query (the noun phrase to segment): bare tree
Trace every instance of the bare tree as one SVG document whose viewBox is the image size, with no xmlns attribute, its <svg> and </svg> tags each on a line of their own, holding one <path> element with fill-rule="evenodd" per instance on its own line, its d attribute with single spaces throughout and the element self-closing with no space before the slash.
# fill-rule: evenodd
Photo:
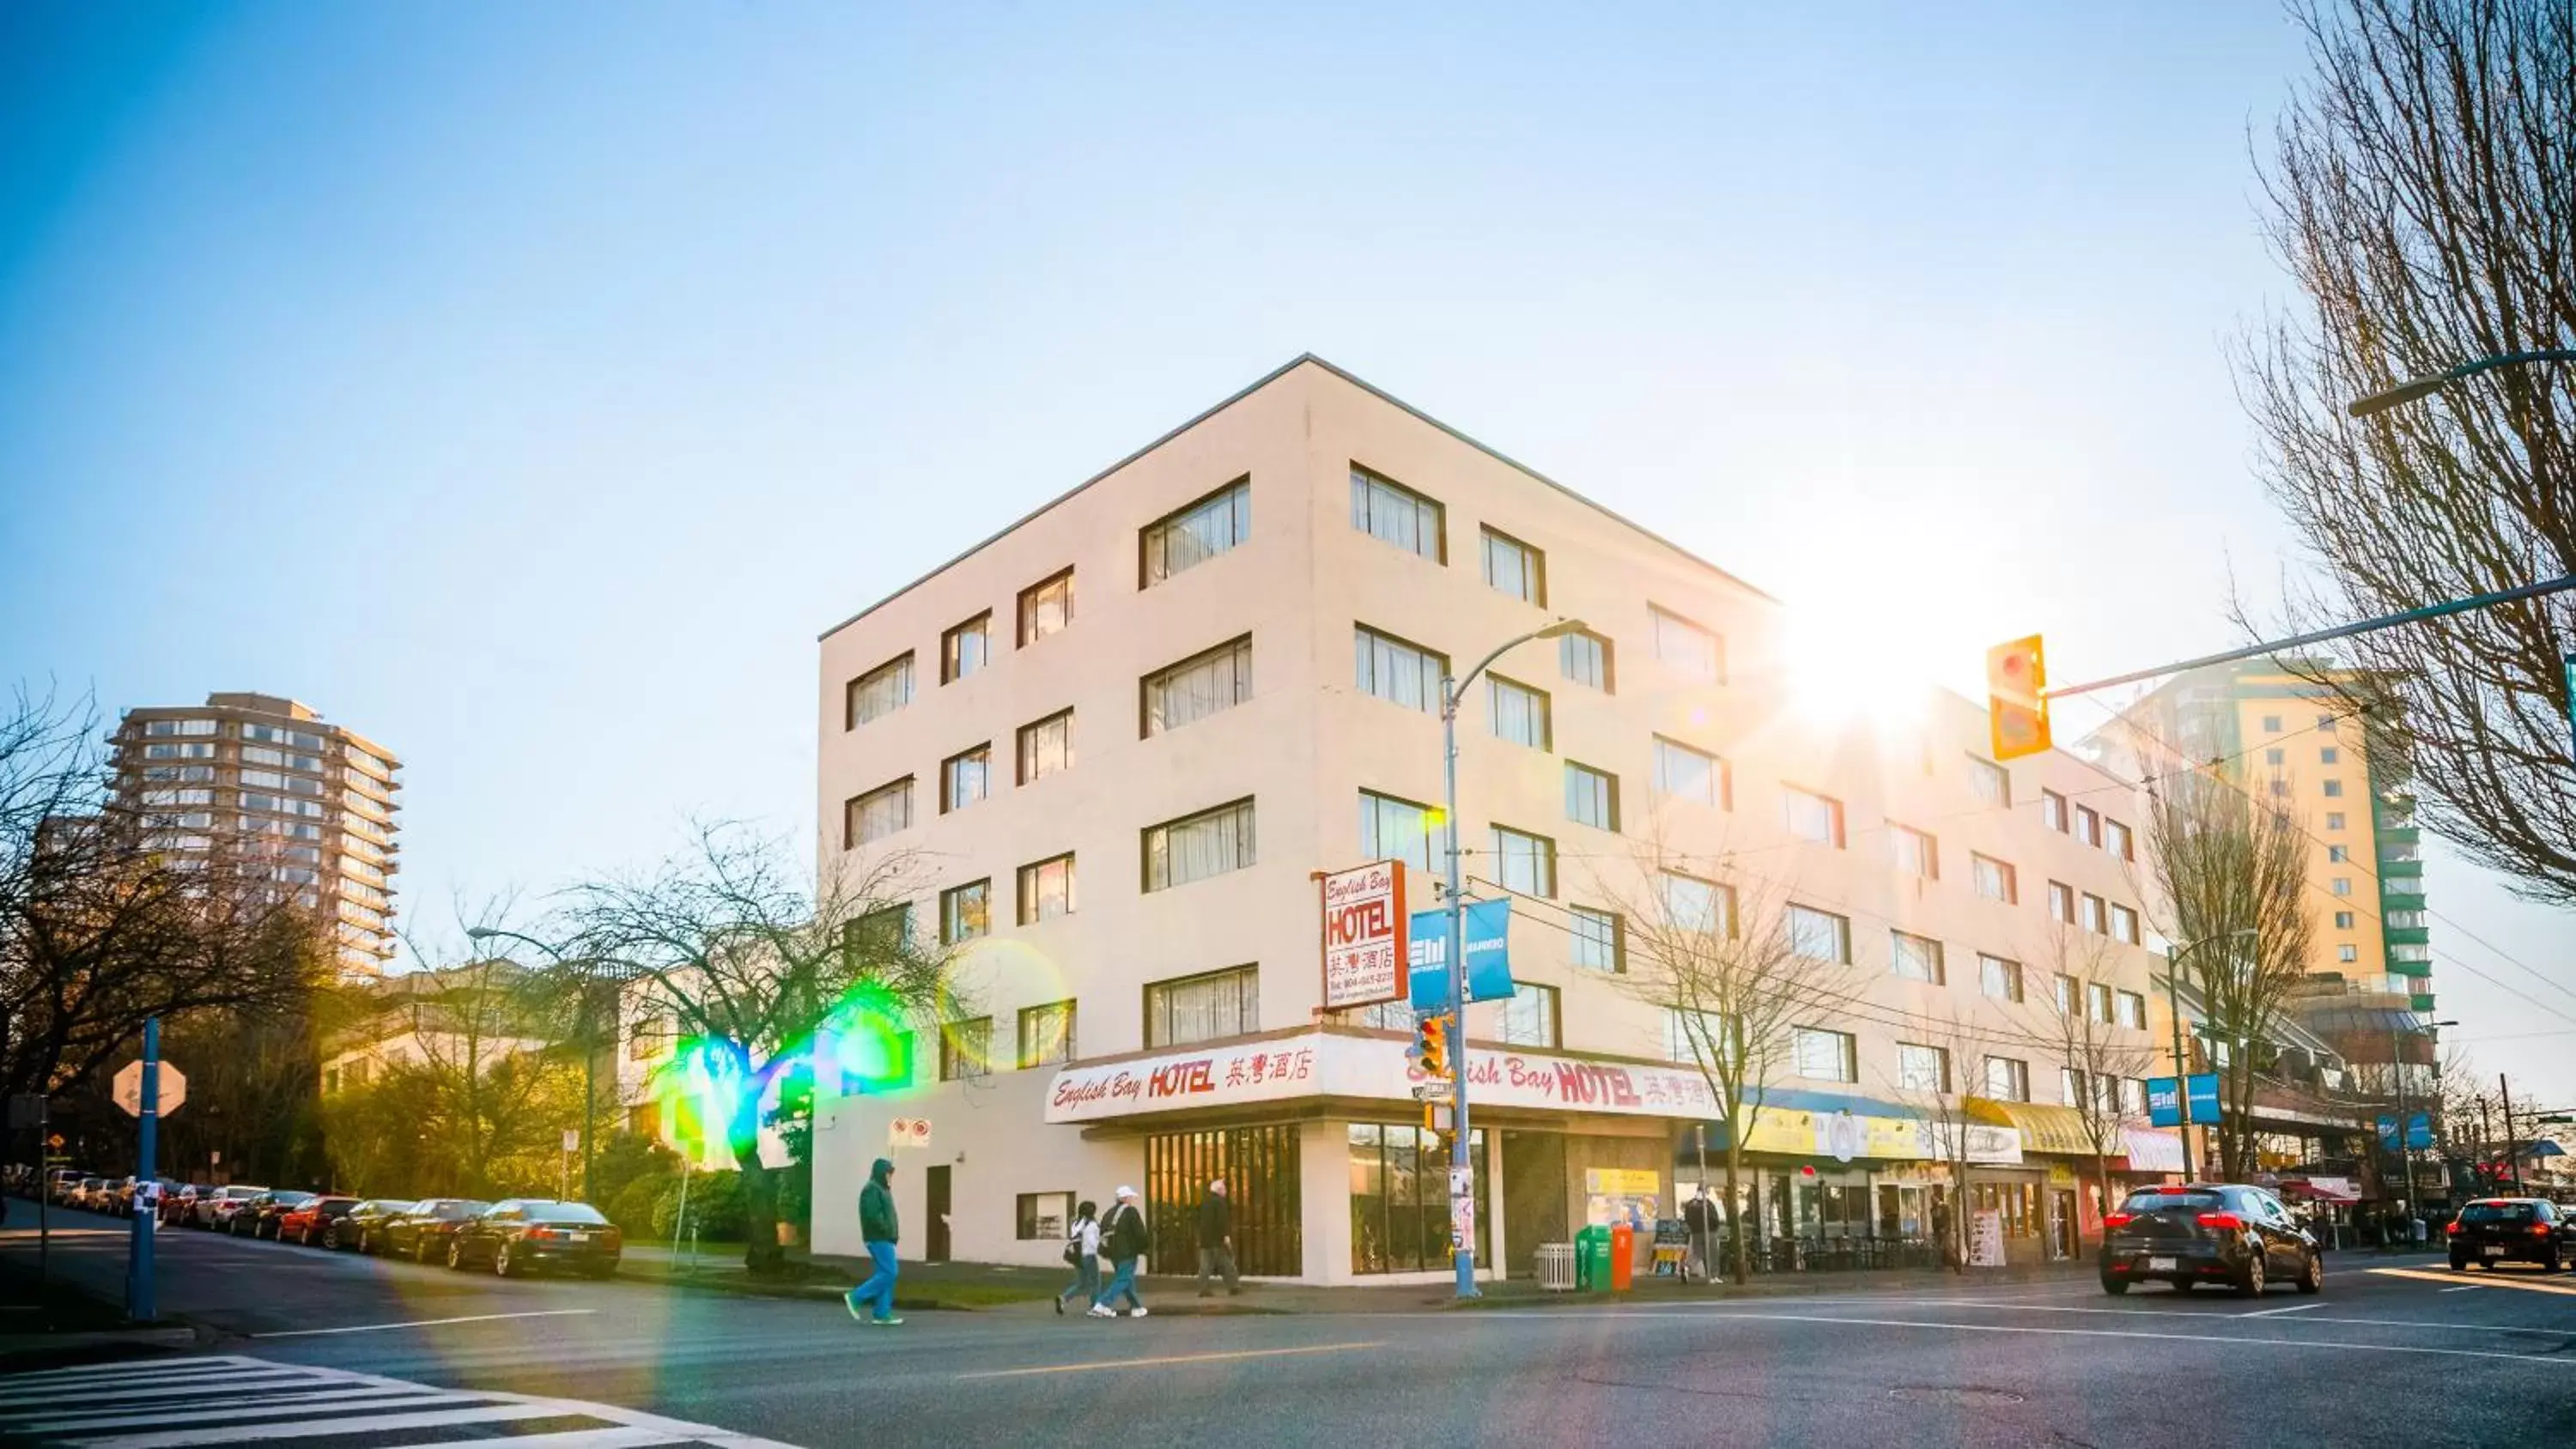
<svg viewBox="0 0 2576 1449">
<path fill-rule="evenodd" d="M 566 910 L 574 944 L 563 972 L 586 992 L 605 976 L 633 989 L 647 1010 L 667 1017 L 678 1035 L 719 1056 L 731 1088 L 726 1121 L 716 1124 L 742 1176 L 748 1235 L 746 1265 L 756 1273 L 777 1272 L 784 1260 L 775 1232 L 777 1170 L 760 1158 L 760 1135 L 776 1087 L 808 1063 L 815 1033 L 862 988 L 914 1020 L 930 1026 L 962 1013 L 952 994 L 946 954 L 908 929 L 909 896 L 917 885 L 915 861 L 904 855 L 879 857 L 816 875 L 799 869 L 790 843 L 734 825 L 701 826 L 686 850 L 646 876 L 584 883 L 567 894 Z"/>
<path fill-rule="evenodd" d="M 2162 929 L 2181 953 L 2176 969 L 2197 986 L 2221 1080 L 2220 1146 L 2224 1173 L 2234 1181 L 2253 1169 L 2255 1133 L 2250 1116 L 2259 1046 L 2269 1040 L 2285 1013 L 2286 1001 L 2303 979 L 2315 929 L 2306 898 L 2309 840 L 2290 816 L 2211 768 L 2185 766 L 2149 780 L 2148 835 Z"/>
<path fill-rule="evenodd" d="M 1901 1056 L 1896 1082 L 1900 1095 L 1922 1113 L 1925 1151 L 1946 1169 L 1951 1199 L 1948 1212 L 1934 1225 L 1942 1267 L 1963 1273 L 1968 1263 L 1970 1215 L 1968 1211 L 1967 1175 L 1978 1128 L 1985 1126 L 1975 1091 L 1984 1050 L 1979 1036 L 1953 1012 L 1919 1020 L 1907 1029 L 1917 1040 L 1909 1044 L 1933 1055 L 1924 1068 L 1911 1067 Z"/>
<path fill-rule="evenodd" d="M 2096 1009 L 2092 984 L 2112 982 L 2117 959 L 2109 937 L 2076 930 L 2062 922 L 2052 922 L 2037 958 L 2048 964 L 2055 975 L 2078 983 L 2076 1000 L 2060 1003 L 2052 993 L 2024 1011 L 2033 1035 L 2050 1043 L 2074 1090 L 2069 1095 L 2092 1155 L 2098 1200 L 2106 1210 L 2115 1199 L 2107 1161 L 2124 1152 L 2123 1134 L 2131 1119 L 2120 1102 L 2120 1083 L 2144 1076 L 2153 1062 L 2153 1052 L 2111 1014 Z"/>
<path fill-rule="evenodd" d="M 1730 1273 L 1739 1285 L 1750 1276 L 1750 1255 L 1741 1185 L 1743 1152 L 1764 1111 L 1765 1089 L 1793 1063 L 1797 1028 L 1847 999 L 1855 978 L 1846 949 L 1807 955 L 1792 934 L 1783 903 L 1767 893 L 1747 900 L 1722 880 L 1724 856 L 1693 860 L 1651 838 L 1633 851 L 1634 878 L 1601 886 L 1627 921 L 1627 988 L 1635 997 L 1664 1010 L 1673 1053 L 1697 1069 L 1714 1097 L 1714 1114 L 1723 1126 L 1727 1215 L 1731 1237 Z"/>
<path fill-rule="evenodd" d="M 2243 392 L 2264 444 L 2266 483 L 2325 575 L 2321 589 L 2292 596 L 2294 622 L 2377 615 L 2576 572 L 2576 365 L 2502 368 L 2443 390 L 2437 398 L 2354 421 L 2342 405 L 2393 384 L 2494 354 L 2576 346 L 2576 8 L 2561 0 L 2301 0 L 2293 8 L 2317 72 L 2280 121 L 2266 180 L 2272 242 L 2307 298 L 2306 311 L 2268 326 L 2244 351 Z M 2416 762 L 2431 824 L 2536 899 L 2576 904 L 2576 813 L 2564 655 L 2576 633 L 2576 614 L 2563 595 L 2457 615 L 2348 641 L 2351 670 L 2297 667 L 2366 716 Z"/>
</svg>

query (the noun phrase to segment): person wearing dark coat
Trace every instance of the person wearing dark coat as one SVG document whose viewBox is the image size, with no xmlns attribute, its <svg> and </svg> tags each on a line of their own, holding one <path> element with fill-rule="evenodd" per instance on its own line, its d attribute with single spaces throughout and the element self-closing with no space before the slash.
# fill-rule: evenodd
<svg viewBox="0 0 2576 1449">
<path fill-rule="evenodd" d="M 893 1314 L 895 1285 L 900 1271 L 895 1249 L 899 1238 L 899 1221 L 891 1191 L 892 1161 L 880 1157 L 873 1165 L 870 1178 L 859 1197 L 859 1210 L 864 1246 L 873 1266 L 871 1275 L 845 1295 L 845 1304 L 853 1318 L 872 1326 L 895 1326 L 903 1321 Z M 862 1315 L 862 1305 L 873 1304 L 873 1316 Z"/>
<path fill-rule="evenodd" d="M 1238 1296 L 1242 1292 L 1231 1242 L 1232 1207 L 1225 1182 L 1220 1179 L 1211 1182 L 1197 1214 L 1198 1297 L 1212 1297 L 1211 1273 L 1221 1270 L 1229 1294 Z"/>
</svg>

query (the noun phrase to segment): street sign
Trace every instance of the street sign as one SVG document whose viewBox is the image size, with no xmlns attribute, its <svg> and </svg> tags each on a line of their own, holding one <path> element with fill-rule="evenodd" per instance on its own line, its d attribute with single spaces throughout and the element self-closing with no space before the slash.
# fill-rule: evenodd
<svg viewBox="0 0 2576 1449">
<path fill-rule="evenodd" d="M 1323 1006 L 1330 1011 L 1406 998 L 1408 983 L 1408 928 L 1402 863 L 1390 859 L 1322 876 Z"/>
<path fill-rule="evenodd" d="M 1516 993 L 1507 952 L 1512 901 L 1505 899 L 1470 902 L 1463 907 L 1461 929 L 1468 965 L 1466 998 L 1469 1002 L 1511 999 Z M 1450 992 L 1447 968 L 1447 928 L 1445 911 L 1416 912 L 1412 922 L 1410 1002 L 1417 1013 L 1447 1011 Z"/>
<path fill-rule="evenodd" d="M 140 1116 L 142 1108 L 143 1063 L 139 1060 L 129 1063 L 115 1075 L 112 1086 L 113 1101 L 130 1115 Z M 165 1061 L 159 1064 L 159 1090 L 156 1111 L 158 1116 L 167 1117 L 176 1112 L 186 1099 L 186 1078 L 176 1067 Z"/>
<path fill-rule="evenodd" d="M 1454 1100 L 1454 1083 L 1449 1080 L 1435 1080 L 1416 1084 L 1412 1089 L 1412 1095 L 1417 1101 L 1432 1102 L 1449 1102 Z"/>
<path fill-rule="evenodd" d="M 561 1150 L 565 1153 L 569 1153 L 579 1150 L 581 1143 L 581 1135 L 578 1129 L 567 1129 L 562 1132 L 561 1139 Z"/>
<path fill-rule="evenodd" d="M 900 1148 L 928 1148 L 931 1144 L 932 1131 L 930 1119 L 925 1118 L 894 1118 L 889 1123 L 889 1146 Z"/>
</svg>

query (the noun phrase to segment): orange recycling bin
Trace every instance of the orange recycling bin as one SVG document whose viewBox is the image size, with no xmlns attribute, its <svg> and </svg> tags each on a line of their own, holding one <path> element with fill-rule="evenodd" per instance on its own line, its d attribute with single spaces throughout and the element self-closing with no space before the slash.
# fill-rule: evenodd
<svg viewBox="0 0 2576 1449">
<path fill-rule="evenodd" d="M 1631 1226 L 1623 1222 L 1612 1226 L 1611 1235 L 1610 1289 L 1615 1292 L 1627 1291 L 1631 1288 L 1634 1263 L 1635 1233 Z"/>
</svg>

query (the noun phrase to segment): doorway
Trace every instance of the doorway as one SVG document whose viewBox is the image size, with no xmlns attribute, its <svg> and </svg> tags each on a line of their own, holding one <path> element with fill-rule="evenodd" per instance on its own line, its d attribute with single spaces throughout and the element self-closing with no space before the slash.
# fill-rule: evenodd
<svg viewBox="0 0 2576 1449">
<path fill-rule="evenodd" d="M 949 1219 L 951 1207 L 951 1165 L 941 1164 L 928 1167 L 926 1177 L 926 1262 L 943 1263 L 950 1260 L 951 1242 Z"/>
</svg>

